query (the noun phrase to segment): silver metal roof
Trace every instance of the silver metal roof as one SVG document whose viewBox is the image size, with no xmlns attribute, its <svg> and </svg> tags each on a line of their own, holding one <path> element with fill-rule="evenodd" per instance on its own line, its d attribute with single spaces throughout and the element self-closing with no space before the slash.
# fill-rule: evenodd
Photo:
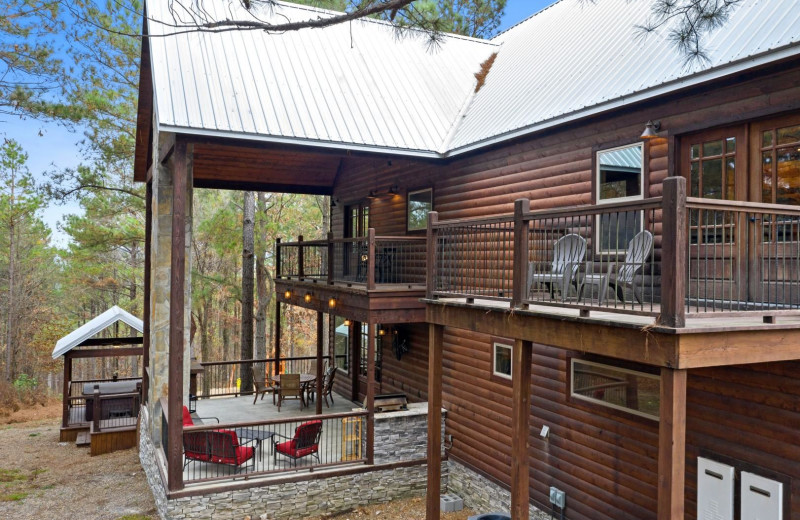
<svg viewBox="0 0 800 520">
<path fill-rule="evenodd" d="M 419 38 L 398 39 L 390 25 L 372 20 L 273 35 L 258 31 L 232 31 L 212 34 L 194 33 L 150 39 L 157 124 L 166 130 L 352 149 L 365 149 L 420 156 L 449 156 L 642 100 L 800 53 L 800 11 L 797 0 L 744 0 L 723 27 L 704 37 L 710 61 L 689 66 L 661 31 L 643 38 L 634 27 L 648 19 L 650 2 L 635 0 L 561 0 L 488 42 L 454 36 L 432 53 Z M 282 3 L 272 14 L 260 13 L 260 18 L 279 16 L 295 20 L 327 16 L 330 12 Z M 203 8 L 216 19 L 248 17 L 238 2 L 203 1 Z M 483 61 L 495 51 L 499 53 L 482 89 L 474 95 L 475 77 Z M 147 0 L 148 12 L 152 18 L 173 22 L 166 0 Z M 163 35 L 167 28 L 152 21 L 148 24 L 150 35 Z"/>
<path fill-rule="evenodd" d="M 89 321 L 58 340 L 52 354 L 52 358 L 55 359 L 64 354 L 87 339 L 94 337 L 98 333 L 112 325 L 118 321 L 122 321 L 139 332 L 143 332 L 143 321 L 117 306 L 114 306 Z"/>
<path fill-rule="evenodd" d="M 595 2 L 576 0 L 562 0 L 502 34 L 496 39 L 502 46 L 484 86 L 472 101 L 452 139 L 442 150 L 450 152 L 552 126 L 567 120 L 623 105 L 712 78 L 717 74 L 729 73 L 757 65 L 761 59 L 773 60 L 783 58 L 780 49 L 795 54 L 800 53 L 800 12 L 798 0 L 744 0 L 735 10 L 726 24 L 704 38 L 709 61 L 687 66 L 683 57 L 666 38 L 666 29 L 643 38 L 634 26 L 644 23 L 650 15 L 651 2 L 636 0 L 603 0 Z"/>
<path fill-rule="evenodd" d="M 497 44 L 453 35 L 440 48 L 429 51 L 423 38 L 410 36 L 398 38 L 391 25 L 371 19 L 319 29 L 309 29 L 272 35 L 261 31 L 231 31 L 211 34 L 198 32 L 150 39 L 156 105 L 160 127 L 255 138 L 259 137 L 307 141 L 314 144 L 351 145 L 429 152 L 437 150 L 445 140 L 475 84 L 474 72 L 495 49 Z M 272 11 L 264 8 L 258 18 L 280 22 L 329 16 L 329 11 L 282 3 Z M 248 19 L 251 15 L 237 2 L 206 1 L 202 5 L 212 19 Z M 166 0 L 148 0 L 149 18 L 175 23 Z M 149 21 L 149 34 L 160 35 L 174 31 L 169 27 Z"/>
</svg>

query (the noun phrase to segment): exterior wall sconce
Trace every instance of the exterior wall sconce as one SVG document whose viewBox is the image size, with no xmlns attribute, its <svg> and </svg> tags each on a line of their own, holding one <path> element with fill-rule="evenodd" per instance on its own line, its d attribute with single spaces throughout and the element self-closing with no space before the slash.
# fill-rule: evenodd
<svg viewBox="0 0 800 520">
<path fill-rule="evenodd" d="M 286 290 L 284 294 L 284 297 L 287 299 L 291 299 L 292 295 L 292 294 L 291 290 Z"/>
<path fill-rule="evenodd" d="M 385 329 L 381 327 L 380 329 L 379 327 L 378 333 L 380 336 L 384 336 L 386 333 Z"/>
<path fill-rule="evenodd" d="M 397 185 L 391 185 L 388 189 L 382 190 L 370 190 L 368 194 L 367 198 L 374 199 L 383 197 L 388 196 L 390 197 L 398 193 L 399 189 Z"/>
<path fill-rule="evenodd" d="M 344 324 L 346 327 L 350 327 L 351 323 L 352 322 L 348 319 L 346 319 L 344 320 Z"/>
<path fill-rule="evenodd" d="M 329 299 L 328 304 L 329 308 L 331 308 L 331 309 L 335 308 L 337 303 L 336 299 L 332 297 L 332 298 Z"/>
<path fill-rule="evenodd" d="M 312 293 L 307 293 L 304 295 L 304 299 L 305 303 L 310 303 L 312 300 Z"/>
<path fill-rule="evenodd" d="M 661 125 L 660 121 L 649 120 L 646 124 L 645 128 L 640 138 L 646 140 L 652 139 L 658 137 L 658 132 L 660 129 Z"/>
</svg>

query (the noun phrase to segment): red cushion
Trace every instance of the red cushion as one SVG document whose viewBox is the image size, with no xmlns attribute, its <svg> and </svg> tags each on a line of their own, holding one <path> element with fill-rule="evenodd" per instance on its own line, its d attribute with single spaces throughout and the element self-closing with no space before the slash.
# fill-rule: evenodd
<svg viewBox="0 0 800 520">
<path fill-rule="evenodd" d="M 276 451 L 294 458 L 300 458 L 318 451 L 318 443 L 298 450 L 295 447 L 295 440 L 290 440 L 276 445 Z"/>
<path fill-rule="evenodd" d="M 183 405 L 182 414 L 182 418 L 183 426 L 193 426 L 193 420 L 189 411 L 187 407 Z"/>
<path fill-rule="evenodd" d="M 239 465 L 253 457 L 255 448 L 246 446 L 237 446 L 235 449 L 235 458 L 214 456 L 211 458 L 211 462 L 233 465 Z"/>
</svg>

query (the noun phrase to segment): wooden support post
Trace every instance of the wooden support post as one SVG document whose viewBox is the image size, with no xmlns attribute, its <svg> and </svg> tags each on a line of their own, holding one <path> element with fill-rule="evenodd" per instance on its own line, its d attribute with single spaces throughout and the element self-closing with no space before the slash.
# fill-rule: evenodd
<svg viewBox="0 0 800 520">
<path fill-rule="evenodd" d="M 440 516 L 441 472 L 441 446 L 442 442 L 441 433 L 442 422 L 441 417 L 442 395 L 442 370 L 443 326 L 429 323 L 429 355 L 428 378 L 428 396 L 427 471 L 426 520 L 438 520 Z"/>
<path fill-rule="evenodd" d="M 687 275 L 686 253 L 687 249 L 687 239 L 686 180 L 682 177 L 668 177 L 663 183 L 662 216 L 662 253 L 661 286 L 662 293 L 661 313 L 658 320 L 659 324 L 677 328 L 685 326 L 685 314 L 686 306 L 685 302 Z"/>
<path fill-rule="evenodd" d="M 526 217 L 530 211 L 530 200 L 525 198 L 515 200 L 514 221 L 513 263 L 512 294 L 511 307 L 518 307 L 522 305 L 523 301 L 528 299 L 528 262 L 529 240 L 529 222 Z"/>
<path fill-rule="evenodd" d="M 70 384 L 72 377 L 72 356 L 68 351 L 64 357 L 64 365 L 63 388 L 62 392 L 63 397 L 62 402 L 63 407 L 62 414 L 62 427 L 66 428 L 69 424 L 71 399 L 69 399 L 70 395 Z"/>
<path fill-rule="evenodd" d="M 275 303 L 276 307 L 275 309 L 274 346 L 274 375 L 280 375 L 281 340 L 281 303 L 276 299 Z"/>
<path fill-rule="evenodd" d="M 92 432 L 100 432 L 100 422 L 102 410 L 101 399 L 100 401 L 101 393 L 100 395 L 99 385 L 94 385 L 93 392 L 93 423 Z"/>
<path fill-rule="evenodd" d="M 150 349 L 150 317 L 151 313 L 150 309 L 151 295 L 151 259 L 152 249 L 151 245 L 152 237 L 153 218 L 152 213 L 152 179 L 146 185 L 145 243 L 144 262 L 144 283 L 143 306 L 143 342 L 142 365 L 142 399 L 144 403 L 148 403 L 149 381 Z"/>
<path fill-rule="evenodd" d="M 436 279 L 436 237 L 437 231 L 434 225 L 438 223 L 438 212 L 433 211 L 428 213 L 427 238 L 426 261 L 426 271 L 427 275 L 426 284 L 426 299 L 433 299 L 434 295 Z"/>
<path fill-rule="evenodd" d="M 686 402 L 687 371 L 665 368 L 661 369 L 660 413 L 659 422 L 658 494 L 658 520 L 672 520 L 684 517 L 685 462 Z"/>
<path fill-rule="evenodd" d="M 366 405 L 368 414 L 367 417 L 367 439 L 366 452 L 367 464 L 374 464 L 374 442 L 375 438 L 374 429 L 374 413 L 375 379 L 376 357 L 375 355 L 376 325 L 373 321 L 369 321 L 367 328 L 367 380 Z"/>
<path fill-rule="evenodd" d="M 323 317 L 323 313 L 318 311 L 317 314 L 317 327 L 316 332 L 317 336 L 316 348 L 317 346 L 316 355 L 316 408 L 315 412 L 318 416 L 322 414 L 322 386 L 323 372 L 322 368 L 323 360 L 323 343 L 324 329 L 323 325 L 324 321 Z"/>
<path fill-rule="evenodd" d="M 530 390 L 531 376 L 532 342 L 517 339 L 514 344 L 512 362 L 512 384 L 513 388 L 512 409 L 512 442 L 511 465 L 511 517 L 516 520 L 527 520 L 529 516 L 529 456 L 528 452 L 529 444 Z"/>
<path fill-rule="evenodd" d="M 359 401 L 359 377 L 360 355 L 360 347 L 362 326 L 361 322 L 356 321 L 352 321 L 348 331 L 350 354 L 349 372 L 350 376 L 351 392 L 350 401 Z"/>
<path fill-rule="evenodd" d="M 367 245 L 368 249 L 367 254 L 367 290 L 375 290 L 375 232 L 374 228 L 369 228 L 367 236 Z"/>
<path fill-rule="evenodd" d="M 283 278 L 281 268 L 281 255 L 282 251 L 281 242 L 281 237 L 277 237 L 275 243 L 275 278 L 279 279 Z"/>
<path fill-rule="evenodd" d="M 178 138 L 174 146 L 172 209 L 170 303 L 168 398 L 168 452 L 167 457 L 168 489 L 173 492 L 183 488 L 182 429 L 184 342 L 184 316 L 186 272 L 185 266 L 186 204 L 189 153 L 186 141 Z"/>
<path fill-rule="evenodd" d="M 298 279 L 302 280 L 305 276 L 304 275 L 304 248 L 302 243 L 304 240 L 303 235 L 298 235 L 298 244 L 297 248 L 298 248 L 297 254 L 298 268 Z"/>
<path fill-rule="evenodd" d="M 327 237 L 327 282 L 329 285 L 333 285 L 334 270 L 333 272 L 335 251 L 334 247 L 333 238 L 334 236 L 332 232 L 328 232 Z"/>
</svg>

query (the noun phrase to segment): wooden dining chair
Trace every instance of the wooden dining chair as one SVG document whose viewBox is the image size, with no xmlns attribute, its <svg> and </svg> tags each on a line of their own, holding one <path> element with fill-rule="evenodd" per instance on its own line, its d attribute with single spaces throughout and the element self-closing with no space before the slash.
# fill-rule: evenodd
<svg viewBox="0 0 800 520">
<path fill-rule="evenodd" d="M 277 402 L 278 412 L 284 399 L 299 399 L 301 402 L 301 408 L 305 406 L 302 387 L 300 381 L 300 374 L 282 374 L 280 378 L 280 384 L 278 387 L 278 397 Z"/>
<path fill-rule="evenodd" d="M 268 392 L 273 392 L 273 404 L 275 404 L 275 397 L 276 387 L 267 383 L 266 379 L 263 374 L 259 374 L 257 370 L 251 367 L 252 373 L 252 378 L 254 390 L 254 403 L 255 405 L 260 394 L 262 401 L 264 396 Z"/>
</svg>

